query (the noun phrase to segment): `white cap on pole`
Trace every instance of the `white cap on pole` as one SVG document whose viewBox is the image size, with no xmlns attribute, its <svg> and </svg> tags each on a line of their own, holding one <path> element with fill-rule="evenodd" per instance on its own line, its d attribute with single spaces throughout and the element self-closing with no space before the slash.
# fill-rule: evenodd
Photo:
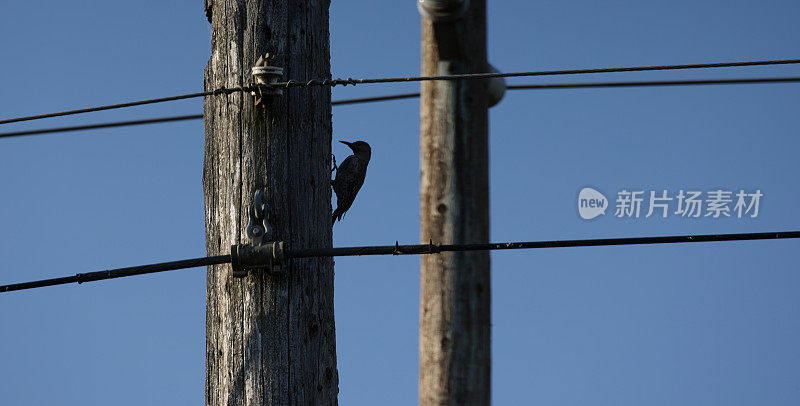
<svg viewBox="0 0 800 406">
<path fill-rule="evenodd" d="M 420 13 L 423 17 L 435 21 L 452 21 L 461 17 L 467 9 L 469 5 L 469 0 L 417 0 L 417 6 Z"/>
</svg>

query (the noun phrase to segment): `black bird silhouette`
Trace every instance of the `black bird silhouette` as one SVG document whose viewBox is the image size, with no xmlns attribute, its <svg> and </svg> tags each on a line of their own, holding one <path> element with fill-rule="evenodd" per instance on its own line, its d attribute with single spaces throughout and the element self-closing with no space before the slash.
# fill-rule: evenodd
<svg viewBox="0 0 800 406">
<path fill-rule="evenodd" d="M 371 149 L 368 143 L 361 141 L 351 142 L 339 141 L 352 149 L 354 154 L 347 157 L 337 168 L 334 160 L 334 168 L 336 171 L 336 176 L 331 182 L 333 189 L 337 196 L 337 207 L 333 213 L 332 222 L 340 221 L 352 204 L 365 179 L 368 164 L 371 157 Z"/>
</svg>

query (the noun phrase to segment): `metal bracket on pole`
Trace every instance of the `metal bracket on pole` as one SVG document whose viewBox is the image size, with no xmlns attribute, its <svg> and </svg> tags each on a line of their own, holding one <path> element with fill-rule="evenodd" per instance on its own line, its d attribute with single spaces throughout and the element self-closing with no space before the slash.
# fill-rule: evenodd
<svg viewBox="0 0 800 406">
<path fill-rule="evenodd" d="M 417 7 L 422 17 L 433 22 L 433 27 L 439 59 L 444 64 L 440 63 L 438 74 L 442 75 L 466 73 L 458 62 L 464 60 L 467 50 L 463 49 L 461 37 L 464 33 L 456 27 L 456 22 L 463 17 L 469 8 L 469 0 L 417 0 Z M 488 80 L 487 87 L 487 101 L 490 108 L 501 102 L 506 89 L 505 79 L 501 77 L 496 77 Z M 495 67 L 487 63 L 489 72 L 500 72 Z"/>
<path fill-rule="evenodd" d="M 269 206 L 266 200 L 266 192 L 262 189 L 257 189 L 254 195 L 253 204 L 248 208 L 249 222 L 246 231 L 247 235 L 251 240 L 254 245 L 262 245 L 264 241 L 269 240 L 272 236 L 272 229 L 269 223 Z"/>
<path fill-rule="evenodd" d="M 496 77 L 488 79 L 488 87 L 487 91 L 488 99 L 488 107 L 492 107 L 499 103 L 502 99 L 505 93 L 506 89 L 506 80 L 502 77 Z M 492 65 L 488 64 L 489 71 L 493 73 L 499 73 L 499 70 Z"/>
<path fill-rule="evenodd" d="M 251 93 L 255 98 L 255 105 L 265 107 L 267 99 L 271 96 L 279 96 L 283 94 L 282 88 L 268 85 L 273 85 L 279 81 L 283 75 L 283 71 L 281 67 L 271 66 L 268 65 L 269 54 L 266 54 L 259 58 L 255 66 L 252 67 L 251 71 L 254 78 L 256 87 Z"/>
<path fill-rule="evenodd" d="M 247 276 L 250 270 L 265 270 L 271 273 L 283 272 L 284 252 L 282 241 L 272 241 L 272 228 L 269 223 L 269 207 L 266 201 L 266 190 L 258 189 L 254 195 L 253 204 L 248 208 L 249 222 L 246 232 L 252 243 L 231 246 L 231 254 L 233 269 L 233 276 L 239 278 Z"/>
</svg>

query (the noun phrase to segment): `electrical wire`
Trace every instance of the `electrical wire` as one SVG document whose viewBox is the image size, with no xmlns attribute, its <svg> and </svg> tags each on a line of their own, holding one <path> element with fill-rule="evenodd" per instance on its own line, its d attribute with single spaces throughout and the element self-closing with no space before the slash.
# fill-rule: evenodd
<svg viewBox="0 0 800 406">
<path fill-rule="evenodd" d="M 331 104 L 335 106 L 340 105 L 358 104 L 365 103 L 398 100 L 400 99 L 417 98 L 421 95 L 418 91 L 415 93 L 408 93 L 391 95 L 372 97 L 358 98 L 350 99 L 334 100 Z"/>
<path fill-rule="evenodd" d="M 446 80 L 487 79 L 491 78 L 524 77 L 584 74 L 628 72 L 713 68 L 774 65 L 793 64 L 800 64 L 800 59 L 753 61 L 693 64 L 673 65 L 662 65 L 627 67 L 601 68 L 575 69 L 540 71 L 508 72 L 473 73 L 430 76 L 404 77 L 356 79 L 349 78 L 347 79 L 296 81 L 279 82 L 271 85 L 275 87 L 298 87 L 349 85 L 383 83 L 416 82 Z"/>
<path fill-rule="evenodd" d="M 781 239 L 800 238 L 800 231 L 778 232 L 725 234 L 617 238 L 518 242 L 465 244 L 452 244 L 446 245 L 434 244 L 374 246 L 298 249 L 287 249 L 284 253 L 285 258 L 301 258 L 372 255 L 412 255 L 435 254 L 445 252 L 481 251 L 571 247 L 611 246 L 626 245 L 713 242 Z M 64 277 L 12 284 L 0 286 L 0 293 L 5 292 L 72 283 L 79 283 L 204 266 L 231 263 L 232 255 L 219 255 L 215 256 L 121 268 L 80 274 Z"/>
<path fill-rule="evenodd" d="M 780 78 L 761 78 L 727 79 L 682 80 L 666 81 L 602 82 L 574 83 L 534 84 L 512 85 L 507 86 L 507 90 L 557 89 L 578 88 L 598 88 L 631 87 L 699 85 L 746 84 L 777 83 L 800 82 L 800 77 L 784 77 Z M 148 124 L 177 121 L 203 119 L 203 114 L 197 114 L 149 119 L 63 127 L 0 133 L 0 138 L 31 135 L 97 129 Z M 330 103 L 335 106 L 386 101 L 421 97 L 419 92 L 372 97 L 336 100 Z"/>
<path fill-rule="evenodd" d="M 77 274 L 60 278 L 46 279 L 30 282 L 17 283 L 10 285 L 0 286 L 0 293 L 27 289 L 42 288 L 46 286 L 63 285 L 69 283 L 79 283 L 126 277 L 126 276 L 143 275 L 156 272 L 175 271 L 180 269 L 195 268 L 202 266 L 225 264 L 231 262 L 231 255 L 218 255 L 211 257 L 205 257 L 158 263 L 124 268 L 110 269 L 109 270 Z"/>
<path fill-rule="evenodd" d="M 202 119 L 204 114 L 197 114 L 193 115 L 187 115 L 148 119 L 94 124 L 74 126 L 60 127 L 53 128 L 0 133 L 0 138 L 40 134 L 77 131 L 128 126 L 129 126 L 180 121 Z"/>
<path fill-rule="evenodd" d="M 243 88 L 239 87 L 238 88 L 218 89 L 214 91 L 206 92 L 192 93 L 174 96 L 142 100 L 94 107 L 50 113 L 0 120 L 0 124 L 4 124 L 48 118 L 108 110 L 158 103 L 172 101 L 180 100 L 219 94 L 227 94 L 247 90 Z"/>
<path fill-rule="evenodd" d="M 173 116 L 160 118 L 126 121 L 104 123 L 85 125 L 59 127 L 11 132 L 0 133 L 0 138 L 6 138 L 10 137 L 53 133 L 77 131 L 108 128 L 148 124 L 203 119 L 203 114 Z M 406 94 L 401 94 L 382 96 L 350 99 L 336 100 L 332 101 L 332 106 L 341 105 L 385 101 L 419 97 L 420 93 L 408 93 Z"/>
<path fill-rule="evenodd" d="M 603 73 L 668 70 L 735 67 L 795 64 L 800 63 L 800 59 L 749 61 L 675 65 L 663 65 L 628 67 L 576 69 L 540 71 L 480 73 L 430 76 L 354 79 L 314 79 L 306 81 L 296 81 L 292 80 L 266 85 L 257 85 L 245 87 L 221 88 L 211 91 L 201 92 L 101 106 L 21 117 L 0 120 L 0 124 L 4 124 L 99 111 L 201 97 L 239 92 L 250 92 L 265 88 L 283 87 L 287 88 L 293 87 L 327 86 L 384 83 L 415 82 L 439 80 L 483 79 L 501 77 L 522 77 Z"/>
<path fill-rule="evenodd" d="M 656 81 L 609 82 L 598 82 L 555 84 L 537 84 L 511 85 L 506 88 L 514 90 L 539 89 L 587 88 L 639 87 L 660 86 L 712 85 L 739 84 L 752 84 L 783 83 L 800 82 L 800 77 L 777 77 L 773 78 L 754 78 L 732 79 L 710 79 L 688 80 Z"/>
<path fill-rule="evenodd" d="M 460 244 L 445 245 L 433 244 L 353 247 L 308 249 L 289 250 L 284 254 L 288 258 L 299 258 L 374 255 L 400 255 L 433 254 L 444 252 L 484 251 L 522 249 L 605 246 L 656 244 L 733 241 L 800 238 L 800 231 L 782 232 L 696 235 L 647 237 L 617 238 L 521 242 Z"/>
</svg>

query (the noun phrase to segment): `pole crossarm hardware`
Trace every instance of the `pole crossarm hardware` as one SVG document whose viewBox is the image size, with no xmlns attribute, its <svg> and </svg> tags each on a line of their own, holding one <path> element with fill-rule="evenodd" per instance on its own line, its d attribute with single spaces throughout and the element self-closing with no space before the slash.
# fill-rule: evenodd
<svg viewBox="0 0 800 406">
<path fill-rule="evenodd" d="M 271 241 L 272 235 L 272 228 L 269 222 L 269 213 L 270 209 L 267 203 L 266 191 L 262 189 L 257 189 L 254 195 L 253 202 L 249 209 L 249 222 L 246 232 L 252 244 L 240 244 L 231 246 L 231 259 L 233 276 L 238 278 L 247 277 L 250 271 L 263 270 L 273 273 L 284 272 L 284 243 L 280 241 Z"/>
<path fill-rule="evenodd" d="M 122 268 L 86 273 L 81 273 L 71 276 L 0 286 L 0 293 L 49 286 L 73 283 L 80 283 L 212 265 L 232 263 L 248 270 L 269 269 L 270 265 L 280 264 L 288 259 L 297 258 L 378 255 L 422 255 L 461 251 L 481 251 L 527 249 L 632 245 L 709 242 L 790 239 L 800 238 L 800 231 L 784 231 L 778 232 L 668 236 L 541 241 L 443 245 L 431 242 L 427 244 L 372 246 L 292 249 L 287 247 L 283 241 L 270 241 L 257 246 L 251 244 L 232 246 L 231 254 L 220 255 Z"/>
<path fill-rule="evenodd" d="M 283 77 L 283 68 L 269 65 L 269 53 L 258 59 L 255 66 L 252 67 L 251 71 L 255 81 L 255 84 L 251 93 L 255 98 L 254 102 L 256 106 L 265 107 L 268 97 L 273 96 L 279 96 L 283 94 L 282 88 L 276 85 L 277 81 Z"/>
</svg>

